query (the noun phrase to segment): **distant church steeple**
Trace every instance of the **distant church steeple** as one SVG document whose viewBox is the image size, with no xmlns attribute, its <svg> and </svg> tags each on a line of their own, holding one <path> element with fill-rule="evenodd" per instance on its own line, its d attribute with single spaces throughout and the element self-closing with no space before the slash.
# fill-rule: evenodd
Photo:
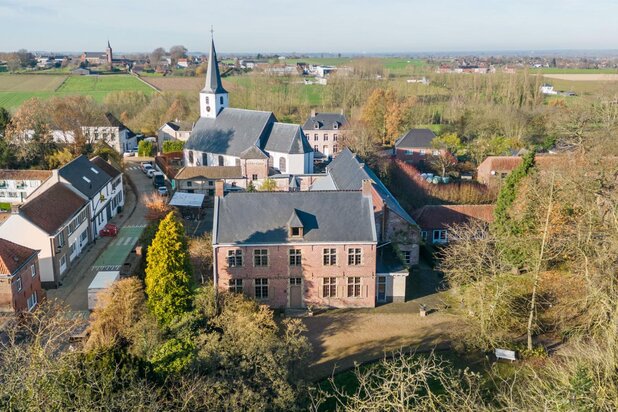
<svg viewBox="0 0 618 412">
<path fill-rule="evenodd" d="M 109 66 L 110 70 L 112 69 L 113 60 L 112 49 L 109 41 L 108 39 L 108 44 L 106 50 L 106 59 Z"/>
<path fill-rule="evenodd" d="M 216 118 L 221 110 L 229 106 L 229 101 L 228 92 L 223 88 L 218 64 L 214 41 L 213 31 L 211 28 L 211 47 L 209 55 L 205 86 L 200 93 L 200 117 Z"/>
</svg>

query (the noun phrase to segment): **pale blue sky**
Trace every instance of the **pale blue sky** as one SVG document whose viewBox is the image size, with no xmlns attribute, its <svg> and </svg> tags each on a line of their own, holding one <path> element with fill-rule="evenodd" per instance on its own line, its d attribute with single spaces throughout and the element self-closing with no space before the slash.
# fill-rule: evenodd
<svg viewBox="0 0 618 412">
<path fill-rule="evenodd" d="M 618 49 L 618 0 L 308 0 L 95 0 L 0 0 L 0 51 L 19 49 L 78 51 L 103 49 L 108 38 L 116 51 L 149 51 L 159 46 L 167 48 L 180 43 L 193 51 L 208 49 L 210 24 L 214 25 L 218 52 L 336 52 L 371 53 L 484 50 L 603 49 Z"/>
</svg>

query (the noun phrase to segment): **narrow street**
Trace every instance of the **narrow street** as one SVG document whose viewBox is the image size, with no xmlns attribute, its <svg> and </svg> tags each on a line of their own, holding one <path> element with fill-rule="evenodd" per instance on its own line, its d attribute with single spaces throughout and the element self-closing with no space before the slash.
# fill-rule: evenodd
<svg viewBox="0 0 618 412">
<path fill-rule="evenodd" d="M 62 301 L 74 311 L 87 311 L 87 289 L 98 271 L 103 269 L 96 266 L 99 258 L 116 239 L 109 237 L 97 239 L 95 243 L 91 244 L 79 258 L 77 264 L 70 269 L 64 278 L 62 284 L 59 288 L 46 291 L 48 299 L 57 299 Z M 146 208 L 141 198 L 145 195 L 155 192 L 151 180 L 140 170 L 140 162 L 149 159 L 131 158 L 124 158 L 125 168 L 125 205 L 123 211 L 112 219 L 111 223 L 115 224 L 120 228 L 140 228 L 146 226 Z M 133 248 L 138 239 L 136 235 L 127 239 L 125 250 Z M 131 185 L 126 182 L 127 177 L 134 183 L 137 190 L 137 194 L 133 192 Z"/>
</svg>

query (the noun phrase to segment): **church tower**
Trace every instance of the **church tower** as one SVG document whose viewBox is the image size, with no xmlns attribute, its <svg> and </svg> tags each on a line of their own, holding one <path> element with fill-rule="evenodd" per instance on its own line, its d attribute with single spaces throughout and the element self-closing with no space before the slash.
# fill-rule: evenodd
<svg viewBox="0 0 618 412">
<path fill-rule="evenodd" d="M 217 62 L 217 57 L 213 37 L 211 44 L 210 54 L 209 55 L 205 86 L 200 93 L 200 117 L 214 119 L 225 108 L 229 107 L 229 99 L 228 92 L 223 88 L 221 80 L 219 68 Z"/>
<path fill-rule="evenodd" d="M 108 44 L 106 50 L 106 59 L 109 66 L 110 70 L 112 69 L 113 60 L 112 49 L 109 41 L 108 39 Z"/>
</svg>

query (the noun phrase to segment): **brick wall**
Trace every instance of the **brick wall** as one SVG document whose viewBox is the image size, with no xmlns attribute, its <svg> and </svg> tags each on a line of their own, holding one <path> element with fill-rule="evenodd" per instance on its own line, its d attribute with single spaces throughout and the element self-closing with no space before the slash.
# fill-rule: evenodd
<svg viewBox="0 0 618 412">
<path fill-rule="evenodd" d="M 218 287 L 227 291 L 230 279 L 243 279 L 243 293 L 255 298 L 255 278 L 268 278 L 268 298 L 262 302 L 274 308 L 284 308 L 289 306 L 289 278 L 302 278 L 303 306 L 330 307 L 375 307 L 375 283 L 376 249 L 373 244 L 349 245 L 349 247 L 362 248 L 362 264 L 358 266 L 348 265 L 348 245 L 304 245 L 296 246 L 286 245 L 262 247 L 218 247 L 216 253 L 218 273 Z M 268 249 L 268 267 L 253 267 L 253 253 L 254 249 Z M 243 250 L 243 267 L 229 267 L 227 260 L 228 250 Z M 324 297 L 322 285 L 324 277 L 336 277 L 336 297 Z M 360 297 L 347 297 L 347 277 L 360 277 Z M 325 247 L 337 249 L 337 266 L 323 266 L 323 251 Z M 302 266 L 289 266 L 289 252 L 292 248 L 301 250 Z"/>
<path fill-rule="evenodd" d="M 0 278 L 0 312 L 28 311 L 27 301 L 33 293 L 37 292 L 37 301 L 40 302 L 44 295 L 41 285 L 38 258 L 34 258 L 29 261 L 20 269 L 16 275 L 11 278 Z M 37 275 L 33 277 L 31 271 L 31 265 L 35 265 Z M 21 279 L 21 290 L 18 290 L 18 278 Z"/>
</svg>

